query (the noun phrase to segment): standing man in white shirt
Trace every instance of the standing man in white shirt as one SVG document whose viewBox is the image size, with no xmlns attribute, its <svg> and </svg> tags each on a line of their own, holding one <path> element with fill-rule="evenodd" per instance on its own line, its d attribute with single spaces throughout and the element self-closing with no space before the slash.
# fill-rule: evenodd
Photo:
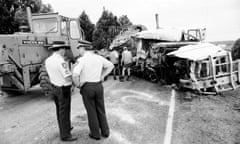
<svg viewBox="0 0 240 144">
<path fill-rule="evenodd" d="M 111 51 L 109 55 L 110 61 L 114 64 L 113 75 L 114 80 L 117 80 L 116 73 L 118 70 L 118 75 L 120 75 L 119 59 L 119 52 L 118 54 L 117 49 L 116 51 L 115 49 Z"/>
<path fill-rule="evenodd" d="M 90 131 L 89 137 L 96 140 L 100 140 L 101 135 L 106 138 L 109 137 L 110 132 L 107 120 L 105 111 L 104 98 L 104 91 L 103 87 L 102 82 L 107 75 L 111 72 L 114 67 L 114 65 L 109 61 L 103 57 L 95 54 L 92 50 L 92 47 L 88 45 L 83 45 L 79 44 L 77 48 L 79 49 L 80 55 L 81 57 L 77 60 L 77 64 L 75 66 L 73 70 L 73 77 L 74 83 L 80 90 L 87 113 L 88 117 L 88 123 Z M 101 134 L 100 136 L 100 132 L 101 130 Z"/>
<path fill-rule="evenodd" d="M 121 65 L 123 66 L 122 73 L 122 80 L 120 81 L 124 81 L 125 76 L 125 72 L 127 69 L 127 81 L 131 80 L 130 79 L 131 71 L 131 66 L 133 61 L 133 57 L 131 51 L 129 51 L 127 47 L 124 47 L 123 50 L 122 54 Z"/>
<path fill-rule="evenodd" d="M 71 136 L 71 122 L 70 118 L 71 100 L 71 95 L 72 75 L 69 69 L 69 64 L 65 61 L 64 56 L 67 48 L 71 48 L 68 46 L 66 46 L 64 41 L 56 41 L 49 49 L 53 50 L 53 54 L 49 57 L 47 58 L 45 62 L 46 70 L 50 79 L 50 81 L 52 85 L 52 96 L 56 105 L 56 111 L 59 128 L 60 132 L 60 136 L 62 141 L 74 141 L 78 139 L 76 138 Z"/>
</svg>

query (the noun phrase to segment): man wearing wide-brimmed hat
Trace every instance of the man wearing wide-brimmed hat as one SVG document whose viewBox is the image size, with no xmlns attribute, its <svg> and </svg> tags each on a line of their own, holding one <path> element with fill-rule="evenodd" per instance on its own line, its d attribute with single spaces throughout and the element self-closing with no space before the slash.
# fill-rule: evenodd
<svg viewBox="0 0 240 144">
<path fill-rule="evenodd" d="M 71 108 L 71 90 L 72 80 L 71 75 L 72 75 L 68 64 L 65 60 L 64 57 L 66 50 L 70 48 L 69 46 L 65 45 L 65 41 L 55 41 L 52 46 L 52 47 L 48 48 L 53 51 L 53 54 L 49 57 L 47 58 L 45 62 L 46 68 L 48 74 L 53 88 L 52 92 L 52 96 L 55 102 L 56 106 L 56 110 L 58 123 L 60 132 L 60 136 L 62 141 L 74 141 L 78 139 L 74 137 L 72 137 L 71 132 L 70 110 Z"/>
<path fill-rule="evenodd" d="M 108 75 L 112 70 L 115 66 L 109 61 L 103 57 L 94 53 L 91 46 L 87 44 L 82 44 L 82 43 L 78 45 L 79 52 L 81 57 L 77 60 L 77 64 L 73 70 L 73 80 L 76 86 L 80 88 L 80 92 L 82 96 L 85 107 L 87 111 L 88 119 L 88 123 L 90 131 L 89 137 L 96 140 L 100 140 L 101 135 L 106 138 L 108 137 L 110 133 L 108 124 L 105 112 L 104 97 L 104 91 L 102 83 L 102 80 L 104 80 L 104 77 Z"/>
</svg>

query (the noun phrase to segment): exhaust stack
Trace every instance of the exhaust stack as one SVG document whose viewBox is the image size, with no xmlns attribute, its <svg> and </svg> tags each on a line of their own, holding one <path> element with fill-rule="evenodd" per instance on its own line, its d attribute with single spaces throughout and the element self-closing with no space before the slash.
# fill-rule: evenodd
<svg viewBox="0 0 240 144">
<path fill-rule="evenodd" d="M 28 7 L 26 8 L 28 21 L 30 29 L 30 32 L 33 32 L 32 17 L 31 9 L 32 8 Z"/>
<path fill-rule="evenodd" d="M 161 28 L 159 26 L 159 18 L 158 14 L 155 14 L 156 22 L 156 29 L 157 29 Z"/>
</svg>

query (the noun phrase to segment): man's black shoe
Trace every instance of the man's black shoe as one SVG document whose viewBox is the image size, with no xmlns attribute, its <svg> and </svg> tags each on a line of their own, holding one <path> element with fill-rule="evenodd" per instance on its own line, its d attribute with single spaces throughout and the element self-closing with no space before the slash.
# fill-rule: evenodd
<svg viewBox="0 0 240 144">
<path fill-rule="evenodd" d="M 120 82 L 124 82 L 124 77 L 122 77 L 120 78 L 119 79 Z"/>
<path fill-rule="evenodd" d="M 100 137 L 95 137 L 91 135 L 93 134 L 89 134 L 89 137 L 92 139 L 96 140 L 100 140 Z"/>
<path fill-rule="evenodd" d="M 76 141 L 77 139 L 77 137 L 75 137 L 69 136 L 71 137 L 67 137 L 60 139 L 63 141 Z"/>
<path fill-rule="evenodd" d="M 109 134 L 102 134 L 102 137 L 107 138 L 109 137 Z"/>
</svg>

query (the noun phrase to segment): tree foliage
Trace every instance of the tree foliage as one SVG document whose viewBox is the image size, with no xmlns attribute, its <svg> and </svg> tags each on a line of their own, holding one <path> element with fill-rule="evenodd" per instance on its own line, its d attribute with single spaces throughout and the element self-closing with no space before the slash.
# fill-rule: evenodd
<svg viewBox="0 0 240 144">
<path fill-rule="evenodd" d="M 127 16 L 128 15 L 123 15 L 119 18 L 119 22 L 121 25 L 121 27 L 123 31 L 128 30 L 129 27 L 133 25 L 132 23 Z"/>
<path fill-rule="evenodd" d="M 83 30 L 85 35 L 85 39 L 88 41 L 92 42 L 93 34 L 95 27 L 95 26 L 90 20 L 88 16 L 84 10 L 79 17 L 80 25 Z"/>
<path fill-rule="evenodd" d="M 49 4 L 43 4 L 41 10 L 40 8 L 40 13 L 46 13 L 53 12 L 53 9 L 51 5 Z"/>
<path fill-rule="evenodd" d="M 115 36 L 118 35 L 121 29 L 121 26 L 119 22 L 117 17 L 113 15 L 113 13 L 106 10 L 104 10 L 101 16 L 96 25 L 96 28 L 93 33 L 93 44 L 94 48 L 99 49 L 104 49 L 102 48 L 108 49 Z"/>
<path fill-rule="evenodd" d="M 238 39 L 237 39 L 233 45 L 232 50 L 232 54 L 233 60 L 240 59 L 240 38 Z"/>
<path fill-rule="evenodd" d="M 13 4 L 13 2 L 5 0 L 1 0 L 3 1 L 0 1 L 0 33 L 3 34 L 14 33 L 12 32 L 16 31 L 18 26 L 14 19 L 14 12 L 13 8 L 17 6 Z"/>
<path fill-rule="evenodd" d="M 53 11 L 51 5 L 47 4 L 47 5 L 41 3 L 41 0 L 18 0 L 20 1 L 12 0 L 0 0 L 0 34 L 10 34 L 15 32 L 18 30 L 18 26 L 21 25 L 28 25 L 27 20 L 26 7 L 30 7 L 32 12 L 32 13 L 49 12 Z"/>
</svg>

